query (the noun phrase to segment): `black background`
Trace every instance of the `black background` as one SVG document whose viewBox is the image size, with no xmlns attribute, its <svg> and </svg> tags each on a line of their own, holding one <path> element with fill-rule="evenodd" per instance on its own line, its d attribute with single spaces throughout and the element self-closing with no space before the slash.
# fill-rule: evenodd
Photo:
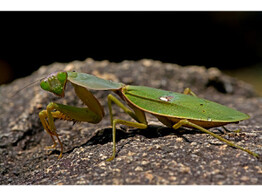
<svg viewBox="0 0 262 196">
<path fill-rule="evenodd" d="M 117 62 L 125 60 L 137 60 L 145 58 L 184 65 L 203 65 L 207 67 L 215 66 L 221 69 L 237 69 L 261 63 L 262 57 L 262 30 L 261 26 L 262 12 L 0 12 L 0 84 L 10 82 L 16 78 L 28 75 L 42 65 L 46 65 L 56 62 L 69 62 L 75 60 L 83 60 L 90 57 L 96 60 L 107 60 Z"/>
</svg>

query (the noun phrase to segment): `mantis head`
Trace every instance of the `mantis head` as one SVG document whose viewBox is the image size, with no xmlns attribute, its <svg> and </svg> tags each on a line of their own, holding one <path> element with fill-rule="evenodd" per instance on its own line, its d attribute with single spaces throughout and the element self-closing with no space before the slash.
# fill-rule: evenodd
<svg viewBox="0 0 262 196">
<path fill-rule="evenodd" d="M 42 89 L 53 93 L 58 96 L 63 97 L 64 97 L 64 90 L 66 85 L 67 79 L 67 72 L 63 71 L 59 72 L 55 72 L 51 74 L 44 79 L 40 82 L 40 85 Z"/>
</svg>

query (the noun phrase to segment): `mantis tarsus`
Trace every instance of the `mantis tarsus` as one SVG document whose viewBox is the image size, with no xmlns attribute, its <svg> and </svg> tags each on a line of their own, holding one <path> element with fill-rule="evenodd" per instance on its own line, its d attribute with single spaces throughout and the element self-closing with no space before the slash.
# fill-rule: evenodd
<svg viewBox="0 0 262 196">
<path fill-rule="evenodd" d="M 103 108 L 99 102 L 88 89 L 99 90 L 111 90 L 121 98 L 129 107 L 125 106 L 121 101 L 111 94 L 108 95 L 108 104 L 112 127 L 113 143 L 113 151 L 112 156 L 106 160 L 109 161 L 114 160 L 116 153 L 116 125 L 119 124 L 141 129 L 146 129 L 148 125 L 145 114 L 145 112 L 150 113 L 156 117 L 163 124 L 176 130 L 182 126 L 194 128 L 211 135 L 219 140 L 224 142 L 230 146 L 240 149 L 258 158 L 258 154 L 235 144 L 208 130 L 206 128 L 221 126 L 231 123 L 236 123 L 242 120 L 249 119 L 248 115 L 220 104 L 203 99 L 197 97 L 189 88 L 185 89 L 184 94 L 177 93 L 148 87 L 142 86 L 125 85 L 125 84 L 102 79 L 85 73 L 69 72 L 55 72 L 41 81 L 40 85 L 42 89 L 49 91 L 60 97 L 64 97 L 65 86 L 68 81 L 72 83 L 76 94 L 88 108 L 80 108 L 72 106 L 55 103 L 49 103 L 46 109 L 39 113 L 40 120 L 44 128 L 51 137 L 53 141 L 54 145 L 48 148 L 56 148 L 56 142 L 54 137 L 56 137 L 61 147 L 59 158 L 61 158 L 63 151 L 63 146 L 56 131 L 54 120 L 55 118 L 72 121 L 77 121 L 93 123 L 99 123 L 104 116 L 104 112 Z M 118 119 L 113 119 L 112 108 L 112 102 L 119 106 L 127 114 L 137 122 L 135 122 Z"/>
</svg>

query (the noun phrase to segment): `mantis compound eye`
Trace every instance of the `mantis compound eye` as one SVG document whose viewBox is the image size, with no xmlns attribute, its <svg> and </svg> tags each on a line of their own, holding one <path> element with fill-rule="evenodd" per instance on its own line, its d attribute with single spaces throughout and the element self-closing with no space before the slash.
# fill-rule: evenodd
<svg viewBox="0 0 262 196">
<path fill-rule="evenodd" d="M 50 87 L 47 81 L 41 81 L 40 84 L 40 86 L 43 90 L 50 91 Z"/>
</svg>

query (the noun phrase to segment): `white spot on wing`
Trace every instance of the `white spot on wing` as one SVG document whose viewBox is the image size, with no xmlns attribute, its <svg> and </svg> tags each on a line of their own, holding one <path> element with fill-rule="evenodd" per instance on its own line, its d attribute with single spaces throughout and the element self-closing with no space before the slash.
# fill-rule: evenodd
<svg viewBox="0 0 262 196">
<path fill-rule="evenodd" d="M 159 99 L 163 101 L 169 102 L 167 101 L 169 101 L 173 98 L 175 97 L 172 96 L 161 96 Z"/>
</svg>

